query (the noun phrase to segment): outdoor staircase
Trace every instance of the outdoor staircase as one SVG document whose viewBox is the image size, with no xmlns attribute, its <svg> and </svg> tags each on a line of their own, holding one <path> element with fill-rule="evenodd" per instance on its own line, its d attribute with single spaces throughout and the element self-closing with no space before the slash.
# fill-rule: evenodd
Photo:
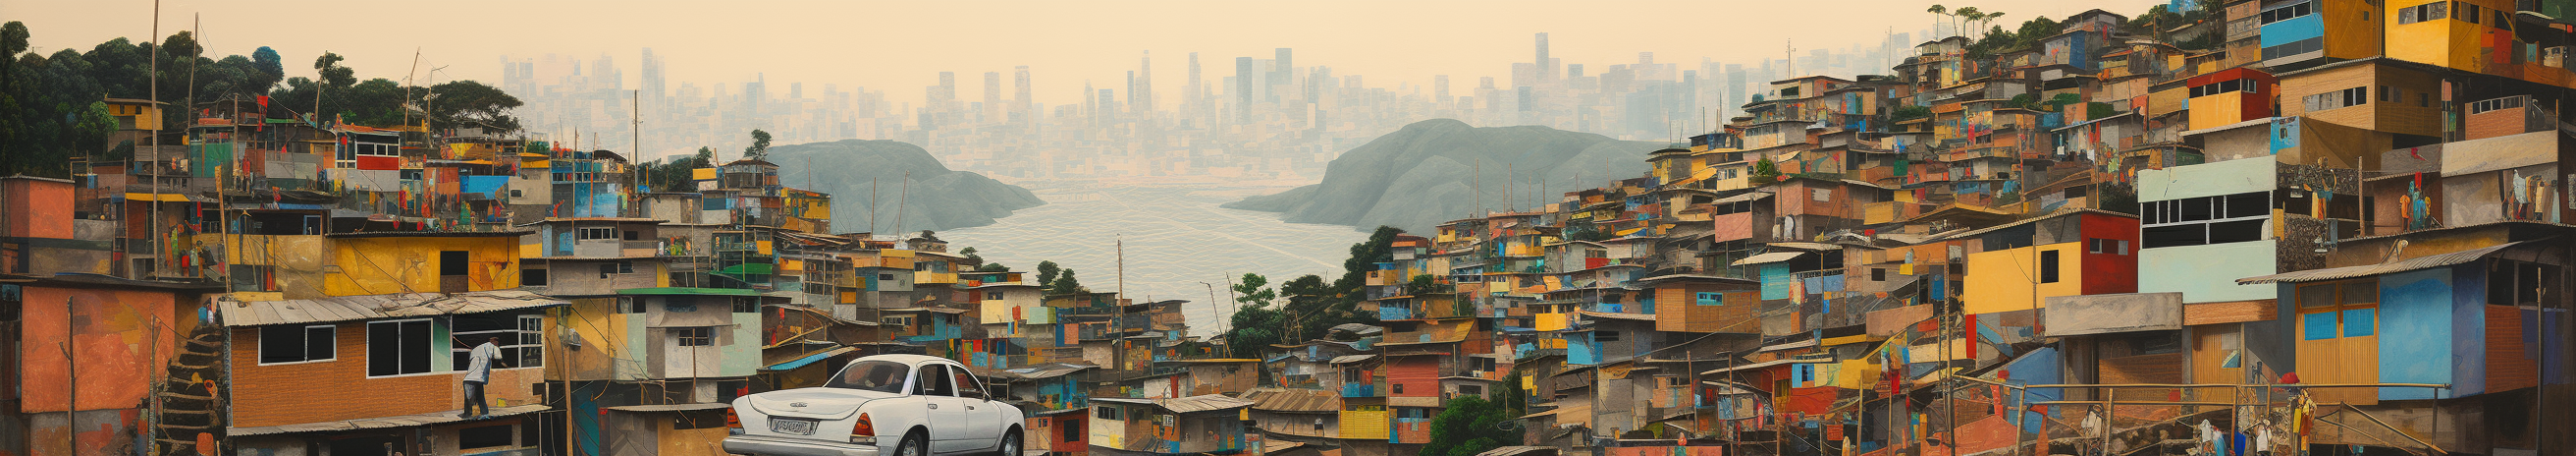
<svg viewBox="0 0 2576 456">
<path fill-rule="evenodd" d="M 214 391 L 214 385 L 225 384 L 220 380 L 223 344 L 221 330 L 211 325 L 205 325 L 192 332 L 178 344 L 177 351 L 166 368 L 165 384 L 157 394 L 161 406 L 154 421 L 154 455 L 182 455 L 219 454 L 216 448 L 198 448 L 201 435 L 214 437 L 207 441 L 220 441 L 223 428 L 219 391 Z"/>
</svg>

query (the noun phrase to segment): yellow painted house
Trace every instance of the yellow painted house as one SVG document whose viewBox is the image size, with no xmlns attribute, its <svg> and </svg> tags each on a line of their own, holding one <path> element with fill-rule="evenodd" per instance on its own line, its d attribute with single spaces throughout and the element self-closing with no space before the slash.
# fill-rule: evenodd
<svg viewBox="0 0 2576 456">
<path fill-rule="evenodd" d="M 2393 0 L 2386 3 L 2386 55 L 2391 58 L 2467 71 L 2494 74 L 2497 69 L 2515 62 L 2513 32 L 2508 29 L 2516 6 L 2513 0 Z"/>
<path fill-rule="evenodd" d="M 323 268 L 322 293 L 329 296 L 348 296 L 403 293 L 487 291 L 519 287 L 519 238 L 528 232 L 508 231 L 504 232 L 390 232 L 329 234 L 331 261 Z"/>
</svg>

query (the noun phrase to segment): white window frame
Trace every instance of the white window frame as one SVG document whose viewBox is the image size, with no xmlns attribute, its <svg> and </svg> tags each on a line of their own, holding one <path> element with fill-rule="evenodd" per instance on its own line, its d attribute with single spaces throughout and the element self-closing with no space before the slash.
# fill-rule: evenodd
<svg viewBox="0 0 2576 456">
<path fill-rule="evenodd" d="M 518 320 L 519 332 L 522 337 L 517 345 L 511 346 L 521 350 L 520 365 L 513 365 L 511 369 L 544 367 L 547 357 L 544 334 L 545 330 L 545 315 L 521 315 Z M 536 362 L 527 362 L 530 357 L 526 354 L 532 349 L 537 351 Z M 535 343 L 528 343 L 529 340 L 535 340 Z"/>
<path fill-rule="evenodd" d="M 304 330 L 303 334 L 309 338 L 309 330 L 316 327 L 329 329 L 332 334 L 332 354 L 331 358 L 315 359 L 305 359 L 300 361 L 284 362 L 259 362 L 255 365 L 263 366 L 286 365 L 328 362 L 337 361 L 337 356 L 339 349 L 336 344 L 337 336 L 337 326 L 330 324 L 320 324 L 316 325 L 302 325 L 297 328 Z M 262 336 L 259 348 L 258 359 L 265 359 L 269 349 L 266 339 Z M 299 349 L 309 347 L 309 342 Z"/>
<path fill-rule="evenodd" d="M 715 346 L 716 335 L 713 327 L 685 327 L 681 328 L 670 328 L 672 337 L 676 337 L 676 347 L 710 347 Z M 702 340 L 704 343 L 694 344 L 690 343 L 692 339 Z M 691 335 L 699 331 L 705 332 L 703 337 Z"/>
<path fill-rule="evenodd" d="M 493 370 L 502 370 L 543 367 L 543 315 L 521 315 L 516 320 L 516 330 L 495 330 L 464 332 L 454 332 L 451 327 L 451 339 L 469 341 L 478 341 L 483 337 L 499 337 L 505 334 L 509 336 L 503 339 L 508 343 L 496 344 L 496 348 L 505 349 L 519 348 L 523 353 L 516 363 L 507 368 L 497 368 Z M 470 357 L 472 349 L 481 343 L 476 343 L 465 348 L 450 348 L 450 357 Z M 539 363 L 526 363 L 525 351 L 531 347 L 539 351 Z M 525 343 L 529 340 L 538 340 L 538 343 Z"/>
<path fill-rule="evenodd" d="M 381 320 L 366 321 L 368 334 L 366 345 L 366 351 L 372 355 L 374 342 L 372 332 L 375 324 L 393 324 L 398 325 L 402 323 L 418 321 L 430 323 L 430 331 L 434 335 L 438 328 L 439 324 L 434 318 L 417 318 L 413 319 Z M 367 379 L 392 378 L 446 374 L 452 371 L 440 371 L 440 363 L 433 359 L 429 364 L 429 370 L 425 372 L 409 373 L 400 373 L 388 375 L 366 375 Z M 421 355 L 428 356 L 437 352 L 433 348 Z M 433 340 L 429 342 L 433 346 L 439 345 L 439 341 Z M 371 370 L 366 367 L 362 366 L 362 370 Z M 375 361 L 370 357 L 369 362 Z"/>
</svg>

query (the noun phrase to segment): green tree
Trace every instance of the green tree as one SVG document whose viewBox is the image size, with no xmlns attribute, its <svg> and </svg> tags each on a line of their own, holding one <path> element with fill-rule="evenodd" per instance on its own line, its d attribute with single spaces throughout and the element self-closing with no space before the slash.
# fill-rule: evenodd
<svg viewBox="0 0 2576 456">
<path fill-rule="evenodd" d="M 336 53 L 326 52 L 317 58 L 313 66 L 319 76 L 319 80 L 333 88 L 344 88 L 349 87 L 357 82 L 354 76 L 354 70 L 338 64 L 346 59 Z"/>
<path fill-rule="evenodd" d="M 1476 396 L 1466 396 L 1445 401 L 1443 411 L 1432 419 L 1430 440 L 1421 449 L 1424 456 L 1472 456 L 1498 447 L 1520 443 L 1520 435 L 1514 431 L 1502 429 L 1503 423 L 1517 417 L 1506 415 L 1507 411 L 1498 404 Z"/>
<path fill-rule="evenodd" d="M 1035 267 L 1038 274 L 1037 283 L 1043 286 L 1051 286 L 1063 270 L 1060 266 L 1050 260 L 1043 260 Z"/>
<path fill-rule="evenodd" d="M 1753 181 L 1753 185 L 1767 185 L 1778 182 L 1781 175 L 1775 163 L 1766 157 L 1755 162 L 1748 178 Z"/>
<path fill-rule="evenodd" d="M 1047 293 L 1053 295 L 1086 294 L 1090 292 L 1087 288 L 1081 285 L 1076 277 L 1075 270 L 1066 267 L 1051 283 Z"/>
<path fill-rule="evenodd" d="M 1890 122 L 1899 122 L 1912 119 L 1930 117 L 1931 113 L 1929 106 L 1911 105 L 1897 107 L 1890 113 Z"/>
<path fill-rule="evenodd" d="M 522 101 L 497 88 L 473 80 L 460 80 L 437 84 L 421 94 L 425 97 L 435 93 L 435 100 L 423 100 L 428 107 L 431 117 L 438 125 L 479 127 L 491 132 L 510 132 L 519 130 L 521 125 L 518 119 L 508 114 L 510 110 L 523 106 Z"/>
<path fill-rule="evenodd" d="M 1266 277 L 1253 273 L 1245 273 L 1231 288 L 1235 295 L 1234 301 L 1239 304 L 1256 307 L 1269 305 L 1277 296 L 1277 289 L 1266 288 L 1268 284 Z"/>
<path fill-rule="evenodd" d="M 1409 279 L 1404 288 L 1406 295 L 1418 295 L 1432 293 L 1444 293 L 1450 291 L 1448 287 L 1441 284 L 1431 275 L 1416 275 Z"/>
<path fill-rule="evenodd" d="M 979 264 L 984 262 L 984 259 L 979 255 L 974 247 L 969 246 L 960 249 L 958 253 L 968 259 L 970 263 L 975 263 Z"/>
<path fill-rule="evenodd" d="M 978 266 L 975 270 L 981 272 L 1006 272 L 1011 271 L 1009 267 L 1003 264 L 997 262 L 995 263 L 984 263 Z"/>
<path fill-rule="evenodd" d="M 285 75 L 282 65 L 282 58 L 278 52 L 268 46 L 261 46 L 254 51 L 250 59 L 254 70 L 260 75 L 260 79 L 253 81 L 258 83 L 252 85 L 258 89 L 257 94 L 264 95 L 272 88 L 284 80 Z"/>
<path fill-rule="evenodd" d="M 1298 277 L 1280 285 L 1279 292 L 1288 301 L 1281 307 L 1288 325 L 1282 326 L 1288 332 L 1281 337 L 1288 342 L 1299 342 L 1324 338 L 1324 332 L 1334 324 L 1319 324 L 1331 310 L 1331 287 L 1318 276 L 1310 274 Z"/>
<path fill-rule="evenodd" d="M 747 147 L 744 152 L 744 158 L 754 160 L 765 160 L 768 154 L 768 150 L 771 145 L 772 135 L 762 130 L 756 129 L 750 133 L 753 140 L 752 145 Z"/>
<path fill-rule="evenodd" d="M 1286 324 L 1284 314 L 1265 303 L 1256 303 L 1236 311 L 1229 319 L 1229 328 L 1225 335 L 1229 356 L 1240 358 L 1259 358 L 1271 345 L 1283 343 L 1280 329 Z"/>
<path fill-rule="evenodd" d="M 644 170 L 648 183 L 652 188 L 665 192 L 695 192 L 694 169 L 711 167 L 714 154 L 713 148 L 701 147 L 694 155 L 649 162 L 644 165 Z"/>
</svg>

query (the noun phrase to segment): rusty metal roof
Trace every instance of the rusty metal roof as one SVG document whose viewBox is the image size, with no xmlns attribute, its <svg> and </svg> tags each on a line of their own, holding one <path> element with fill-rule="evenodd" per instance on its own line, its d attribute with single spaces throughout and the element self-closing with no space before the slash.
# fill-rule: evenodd
<svg viewBox="0 0 2576 456">
<path fill-rule="evenodd" d="M 226 297 L 217 304 L 224 325 L 233 327 L 309 323 L 318 323 L 490 312 L 564 305 L 568 302 L 540 294 L 518 290 L 498 290 L 494 291 L 457 293 L 412 293 L 329 297 L 325 298 L 270 301 L 233 301 Z"/>
<path fill-rule="evenodd" d="M 1093 402 L 1151 405 L 1178 413 L 1186 413 L 1220 411 L 1251 406 L 1253 401 L 1215 394 L 1176 398 L 1141 399 L 1121 398 L 1095 398 L 1089 399 Z"/>
<path fill-rule="evenodd" d="M 1336 357 L 1330 360 L 1328 364 L 1343 364 L 1361 362 L 1378 356 L 1374 354 L 1355 354 Z"/>
<path fill-rule="evenodd" d="M 1340 408 L 1340 398 L 1336 392 L 1317 389 L 1299 389 L 1266 387 L 1253 389 L 1244 393 L 1244 398 L 1254 402 L 1250 407 L 1257 410 L 1281 412 L 1337 412 Z"/>
</svg>

